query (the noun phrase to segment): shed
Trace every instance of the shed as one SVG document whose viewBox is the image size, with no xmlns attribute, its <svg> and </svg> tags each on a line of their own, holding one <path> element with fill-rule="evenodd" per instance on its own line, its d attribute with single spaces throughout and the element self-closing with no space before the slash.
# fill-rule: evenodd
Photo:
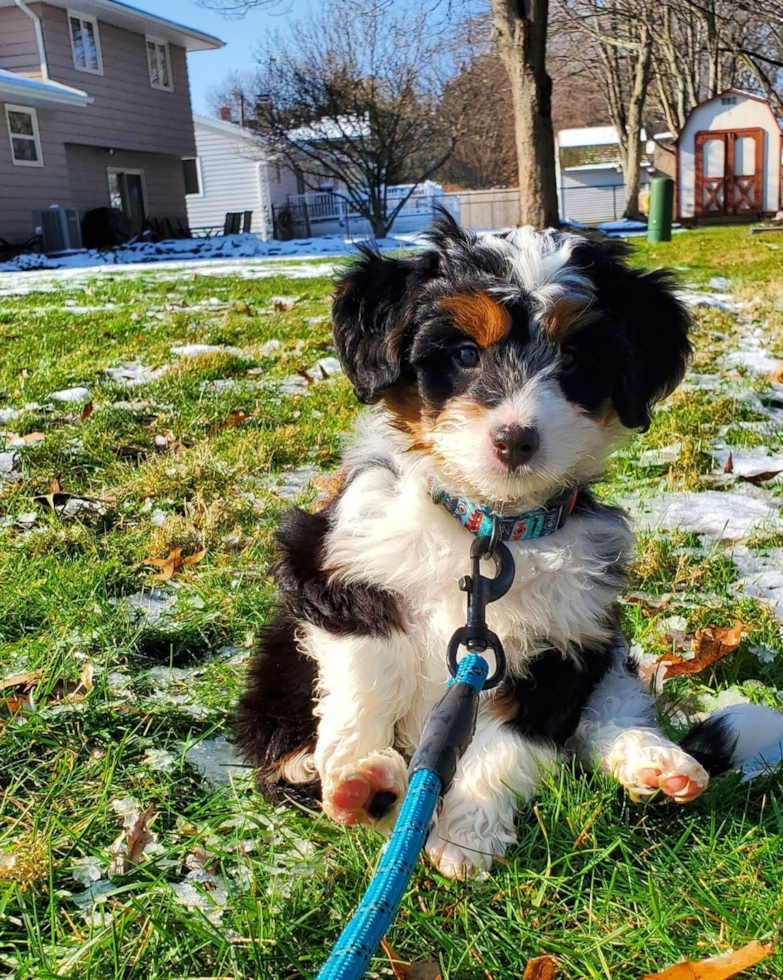
<svg viewBox="0 0 783 980">
<path fill-rule="evenodd" d="M 781 207 L 781 163 L 783 147 L 783 131 L 769 101 L 759 96 L 736 89 L 729 89 L 695 106 L 689 115 L 677 141 L 677 214 L 680 219 L 715 219 L 745 216 L 751 218 L 775 214 Z"/>
<path fill-rule="evenodd" d="M 556 136 L 556 165 L 560 218 L 564 221 L 575 221 L 591 224 L 619 219 L 625 211 L 625 195 L 618 136 L 614 125 L 559 130 Z M 646 185 L 651 162 L 646 142 L 646 134 L 642 131 L 642 137 L 641 186 Z"/>
</svg>

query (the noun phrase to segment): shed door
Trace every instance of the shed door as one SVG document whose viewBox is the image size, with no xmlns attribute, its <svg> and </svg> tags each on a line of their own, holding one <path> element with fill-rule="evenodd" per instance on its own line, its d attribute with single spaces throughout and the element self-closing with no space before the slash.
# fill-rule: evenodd
<svg viewBox="0 0 783 980">
<path fill-rule="evenodd" d="M 760 128 L 729 131 L 702 131 L 696 134 L 696 215 L 707 216 L 759 213 L 763 211 L 763 163 L 764 131 Z"/>
</svg>

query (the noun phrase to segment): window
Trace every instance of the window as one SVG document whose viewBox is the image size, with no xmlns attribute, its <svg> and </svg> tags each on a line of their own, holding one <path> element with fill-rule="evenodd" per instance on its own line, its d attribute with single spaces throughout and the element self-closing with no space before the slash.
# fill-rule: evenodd
<svg viewBox="0 0 783 980">
<path fill-rule="evenodd" d="M 6 115 L 12 151 L 13 163 L 20 166 L 39 167 L 43 166 L 43 162 L 36 109 L 6 104 Z"/>
<path fill-rule="evenodd" d="M 183 161 L 183 167 L 186 195 L 200 196 L 203 194 L 202 183 L 201 167 L 199 158 L 185 158 Z"/>
<path fill-rule="evenodd" d="M 103 75 L 103 68 L 97 20 L 72 11 L 68 11 L 68 16 L 70 31 L 74 66 L 76 70 Z"/>
<path fill-rule="evenodd" d="M 737 104 L 737 100 L 736 96 L 726 96 L 721 98 L 721 105 L 726 106 L 735 105 Z"/>
<path fill-rule="evenodd" d="M 146 44 L 150 83 L 152 88 L 168 91 L 173 91 L 170 51 L 168 43 L 147 37 Z"/>
<path fill-rule="evenodd" d="M 108 168 L 109 195 L 111 208 L 122 212 L 129 224 L 129 228 L 132 234 L 137 234 L 143 230 L 146 224 L 147 211 L 145 182 L 143 170 L 124 170 L 113 168 Z"/>
</svg>

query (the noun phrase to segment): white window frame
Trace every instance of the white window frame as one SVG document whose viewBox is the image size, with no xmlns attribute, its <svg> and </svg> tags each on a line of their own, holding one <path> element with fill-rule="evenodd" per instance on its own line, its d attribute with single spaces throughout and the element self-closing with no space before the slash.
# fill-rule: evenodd
<svg viewBox="0 0 783 980">
<path fill-rule="evenodd" d="M 198 186 L 198 192 L 188 194 L 186 192 L 186 197 L 204 197 L 204 186 L 201 156 L 194 156 L 192 157 L 183 157 L 183 163 L 190 160 L 195 161 Z"/>
<path fill-rule="evenodd" d="M 148 72 L 151 88 L 162 91 L 173 92 L 174 88 L 172 65 L 170 47 L 169 42 L 157 37 L 145 35 L 145 51 L 147 58 Z M 161 75 L 160 48 L 164 49 L 166 62 L 166 66 L 168 70 L 169 84 L 168 86 L 153 81 L 151 68 L 149 46 L 151 44 L 155 45 L 155 49 L 159 78 Z"/>
<path fill-rule="evenodd" d="M 12 162 L 15 166 L 32 167 L 43 167 L 44 165 L 37 114 L 37 110 L 33 107 L 5 104 L 6 123 L 11 149 Z M 11 111 L 29 115 L 32 121 L 33 135 L 29 136 L 11 133 L 10 116 Z M 14 144 L 15 139 L 34 141 L 37 159 L 35 161 L 19 160 L 15 156 Z"/>
<path fill-rule="evenodd" d="M 68 8 L 67 12 L 69 36 L 71 43 L 73 62 L 75 70 L 95 75 L 103 75 L 104 71 L 99 28 L 99 24 L 97 19 Z M 77 19 L 83 23 L 89 23 L 92 25 L 95 42 L 98 65 L 97 69 L 85 66 L 81 66 L 77 63 L 76 54 L 71 23 L 71 18 Z"/>
</svg>

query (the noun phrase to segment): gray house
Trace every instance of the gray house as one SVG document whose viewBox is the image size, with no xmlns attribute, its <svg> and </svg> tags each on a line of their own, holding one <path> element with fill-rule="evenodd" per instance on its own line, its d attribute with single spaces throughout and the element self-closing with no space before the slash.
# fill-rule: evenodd
<svg viewBox="0 0 783 980">
<path fill-rule="evenodd" d="M 6 128 L 7 139 L 0 138 L 0 237 L 8 242 L 25 241 L 35 232 L 35 213 L 57 205 L 83 213 L 96 208 L 111 207 L 122 211 L 132 227 L 140 227 L 146 219 L 163 218 L 187 221 L 186 194 L 194 181 L 196 148 L 185 52 L 216 49 L 223 45 L 218 39 L 114 0 L 0 0 L 0 125 Z"/>
</svg>

